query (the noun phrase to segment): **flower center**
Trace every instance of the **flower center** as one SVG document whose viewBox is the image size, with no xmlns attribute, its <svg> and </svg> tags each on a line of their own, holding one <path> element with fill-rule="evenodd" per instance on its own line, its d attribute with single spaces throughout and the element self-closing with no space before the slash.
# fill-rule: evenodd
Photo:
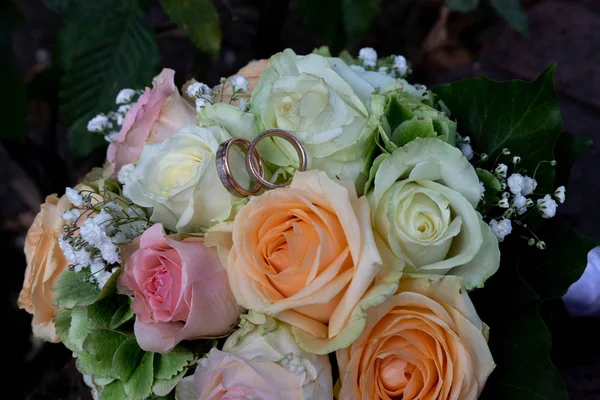
<svg viewBox="0 0 600 400">
<path fill-rule="evenodd" d="M 379 364 L 379 380 L 382 386 L 386 391 L 393 392 L 397 392 L 405 388 L 408 384 L 412 376 L 415 369 L 415 366 L 407 361 L 395 355 L 391 355 L 384 358 Z"/>
<path fill-rule="evenodd" d="M 148 302 L 155 307 L 159 307 L 164 301 L 171 287 L 171 278 L 166 268 L 161 268 L 161 269 L 145 281 L 143 288 L 143 292 Z"/>
</svg>

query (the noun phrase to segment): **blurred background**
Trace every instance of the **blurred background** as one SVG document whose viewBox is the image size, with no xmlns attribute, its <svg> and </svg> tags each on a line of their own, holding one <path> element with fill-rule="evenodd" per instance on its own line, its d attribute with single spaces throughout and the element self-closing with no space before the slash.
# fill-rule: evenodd
<svg viewBox="0 0 600 400">
<path fill-rule="evenodd" d="M 557 62 L 556 84 L 565 130 L 600 142 L 600 0 L 167 0 L 156 1 L 4 0 L 0 6 L 0 81 L 3 94 L 0 136 L 0 243 L 6 273 L 1 281 L 2 314 L 9 317 L 0 324 L 8 329 L 8 375 L 3 378 L 15 398 L 46 399 L 89 399 L 89 395 L 66 347 L 38 342 L 31 337 L 30 315 L 15 306 L 26 266 L 22 250 L 26 233 L 46 195 L 54 193 L 62 194 L 66 186 L 71 186 L 91 168 L 102 164 L 107 146 L 102 136 L 87 132 L 85 127 L 90 117 L 113 108 L 115 95 L 122 87 L 143 88 L 162 67 L 174 68 L 178 85 L 193 77 L 212 86 L 253 60 L 267 57 L 288 47 L 303 55 L 322 45 L 329 45 L 334 55 L 345 48 L 355 57 L 361 47 L 374 47 L 380 55 L 399 54 L 406 56 L 414 72 L 409 80 L 432 87 L 443 82 L 483 75 L 496 79 L 535 79 L 549 63 Z M 570 318 L 560 300 L 545 303 L 541 311 L 555 339 L 551 356 L 563 376 L 571 399 L 600 399 L 600 324 L 594 319 Z M 575 165 L 570 178 L 567 204 L 558 211 L 579 233 L 600 239 L 600 147 L 594 144 Z"/>
</svg>

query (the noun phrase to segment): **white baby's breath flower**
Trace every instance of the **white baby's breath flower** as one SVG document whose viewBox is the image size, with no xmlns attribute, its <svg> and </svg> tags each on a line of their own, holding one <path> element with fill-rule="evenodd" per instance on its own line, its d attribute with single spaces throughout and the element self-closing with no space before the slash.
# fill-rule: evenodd
<svg viewBox="0 0 600 400">
<path fill-rule="evenodd" d="M 248 107 L 250 103 L 249 99 L 245 98 L 241 98 L 237 107 L 242 111 L 247 111 Z"/>
<path fill-rule="evenodd" d="M 537 200 L 537 206 L 541 213 L 542 213 L 542 217 L 548 219 L 554 217 L 556 213 L 556 210 L 558 206 L 555 200 L 551 196 L 547 194 L 544 198 Z"/>
<path fill-rule="evenodd" d="M 494 171 L 497 177 L 502 178 L 506 178 L 508 169 L 507 165 L 506 165 L 502 163 L 498 164 Z"/>
<path fill-rule="evenodd" d="M 509 203 L 508 199 L 504 198 L 503 198 L 498 202 L 498 206 L 502 208 L 509 208 Z"/>
<path fill-rule="evenodd" d="M 131 102 L 136 93 L 134 89 L 126 88 L 121 90 L 118 94 L 116 98 L 116 104 L 126 104 Z"/>
<path fill-rule="evenodd" d="M 393 58 L 394 65 L 394 69 L 398 72 L 400 76 L 404 76 L 408 70 L 408 66 L 407 61 L 405 57 L 401 55 L 394 55 Z"/>
<path fill-rule="evenodd" d="M 95 280 L 97 283 L 99 289 L 102 289 L 105 285 L 112 275 L 112 273 L 106 270 L 104 270 L 94 275 Z"/>
<path fill-rule="evenodd" d="M 191 97 L 197 97 L 197 98 L 205 96 L 210 95 L 212 92 L 211 88 L 207 85 L 203 83 L 199 82 L 194 82 L 194 83 L 188 86 L 186 90 L 187 94 Z"/>
<path fill-rule="evenodd" d="M 513 196 L 512 202 L 511 206 L 515 209 L 518 214 L 521 215 L 527 211 L 527 200 L 523 195 L 519 194 Z"/>
<path fill-rule="evenodd" d="M 71 209 L 69 210 L 64 212 L 61 217 L 65 222 L 69 222 L 72 223 L 76 221 L 80 215 L 80 214 L 79 210 L 75 209 Z"/>
<path fill-rule="evenodd" d="M 463 154 L 467 159 L 467 160 L 471 160 L 473 157 L 473 150 L 471 145 L 467 143 L 461 143 L 458 143 L 459 148 Z"/>
<path fill-rule="evenodd" d="M 125 183 L 125 180 L 130 173 L 135 169 L 135 164 L 131 163 L 125 165 L 119 170 L 117 178 L 120 183 L 123 184 Z"/>
<path fill-rule="evenodd" d="M 360 73 L 358 74 L 366 72 L 364 67 L 359 65 L 350 65 L 350 68 L 355 72 Z"/>
<path fill-rule="evenodd" d="M 133 106 L 132 104 L 125 104 L 118 107 L 117 112 L 118 113 L 123 115 L 120 115 L 121 118 L 130 111 Z M 122 125 L 122 123 L 121 123 L 118 125 Z"/>
<path fill-rule="evenodd" d="M 249 83 L 248 81 L 245 77 L 237 75 L 231 78 L 231 84 L 234 91 L 245 92 L 249 90 Z"/>
<path fill-rule="evenodd" d="M 522 194 L 525 183 L 525 179 L 524 178 L 521 174 L 516 173 L 512 174 L 511 174 L 507 181 L 507 182 L 510 192 L 516 195 L 519 194 Z"/>
<path fill-rule="evenodd" d="M 358 57 L 363 63 L 366 66 L 373 67 L 376 65 L 377 59 L 377 53 L 373 48 L 368 47 L 360 49 Z"/>
<path fill-rule="evenodd" d="M 75 252 L 71 244 L 68 239 L 64 236 L 61 236 L 58 240 L 59 247 L 62 251 L 65 257 L 69 262 L 74 263 L 75 263 L 76 258 L 75 256 Z"/>
<path fill-rule="evenodd" d="M 532 194 L 537 187 L 537 181 L 529 176 L 525 176 L 523 185 L 522 194 L 526 196 Z"/>
<path fill-rule="evenodd" d="M 119 132 L 117 131 L 111 131 L 110 133 L 104 136 L 105 141 L 109 143 L 111 143 L 117 139 L 119 135 Z"/>
<path fill-rule="evenodd" d="M 200 110 L 210 104 L 206 99 L 202 98 L 197 98 L 195 102 L 197 112 L 200 112 Z"/>
<path fill-rule="evenodd" d="M 75 260 L 74 264 L 82 268 L 89 266 L 91 262 L 91 257 L 90 259 L 91 254 L 84 248 L 78 250 L 74 252 Z"/>
<path fill-rule="evenodd" d="M 561 186 L 557 188 L 554 194 L 555 197 L 561 204 L 564 203 L 565 199 L 566 199 L 565 190 L 565 186 Z"/>
<path fill-rule="evenodd" d="M 67 187 L 65 193 L 70 203 L 77 207 L 81 207 L 84 204 L 82 195 L 81 194 L 78 190 Z"/>
<path fill-rule="evenodd" d="M 494 220 L 490 221 L 489 225 L 493 234 L 495 235 L 498 240 L 498 242 L 502 242 L 506 236 L 512 232 L 512 224 L 510 220 L 503 217 L 500 221 Z"/>
<path fill-rule="evenodd" d="M 93 118 L 88 122 L 87 127 L 88 131 L 93 132 L 101 132 L 106 129 L 110 127 L 110 123 L 108 117 L 102 114 L 99 114 Z"/>
<path fill-rule="evenodd" d="M 485 187 L 483 182 L 479 182 L 480 188 L 480 198 L 482 199 L 484 197 L 485 193 Z"/>
<path fill-rule="evenodd" d="M 388 67 L 384 66 L 383 66 L 378 69 L 378 70 L 379 73 L 383 74 L 387 74 L 388 72 Z"/>
</svg>

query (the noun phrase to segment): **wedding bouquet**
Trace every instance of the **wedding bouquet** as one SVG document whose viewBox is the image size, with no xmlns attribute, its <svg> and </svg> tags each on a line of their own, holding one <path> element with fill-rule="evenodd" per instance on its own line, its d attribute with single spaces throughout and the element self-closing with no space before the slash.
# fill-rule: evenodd
<svg viewBox="0 0 600 400">
<path fill-rule="evenodd" d="M 561 296 L 582 272 L 593 241 L 577 236 L 553 217 L 564 199 L 570 166 L 588 143 L 561 131 L 560 113 L 553 88 L 553 65 L 534 82 L 495 82 L 482 77 L 438 86 L 433 91 L 404 79 L 411 71 L 403 56 L 378 57 L 374 49 L 363 48 L 356 60 L 346 52 L 335 58 L 325 47 L 303 57 L 288 49 L 265 60 L 255 61 L 213 88 L 192 80 L 178 91 L 172 70 L 164 69 L 145 90 L 121 89 L 114 109 L 93 118 L 87 128 L 109 141 L 106 162 L 61 196 L 48 196 L 26 237 L 27 270 L 18 305 L 33 314 L 33 334 L 51 342 L 61 342 L 70 349 L 94 396 L 103 399 L 177 398 L 182 399 L 499 399 L 566 398 L 566 392 L 548 356 L 551 340 L 537 309 L 541 301 Z"/>
</svg>

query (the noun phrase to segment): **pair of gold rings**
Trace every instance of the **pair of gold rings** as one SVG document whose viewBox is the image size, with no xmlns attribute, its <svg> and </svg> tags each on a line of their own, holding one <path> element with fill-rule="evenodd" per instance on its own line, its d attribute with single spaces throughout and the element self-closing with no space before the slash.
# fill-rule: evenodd
<svg viewBox="0 0 600 400">
<path fill-rule="evenodd" d="M 272 183 L 265 179 L 265 170 L 263 162 L 256 148 L 257 144 L 262 140 L 269 137 L 279 137 L 288 141 L 295 149 L 299 158 L 299 165 L 297 170 L 301 171 L 305 171 L 307 167 L 307 157 L 305 148 L 295 136 L 287 131 L 278 129 L 266 130 L 260 134 L 252 141 L 239 137 L 230 139 L 220 144 L 216 154 L 216 166 L 218 175 L 225 188 L 232 194 L 238 197 L 242 197 L 258 195 L 264 189 L 273 189 L 287 187 L 289 184 L 278 185 Z M 246 166 L 255 183 L 249 188 L 244 188 L 237 182 L 232 173 L 229 162 L 229 152 L 233 146 L 237 146 L 246 152 Z"/>
</svg>

